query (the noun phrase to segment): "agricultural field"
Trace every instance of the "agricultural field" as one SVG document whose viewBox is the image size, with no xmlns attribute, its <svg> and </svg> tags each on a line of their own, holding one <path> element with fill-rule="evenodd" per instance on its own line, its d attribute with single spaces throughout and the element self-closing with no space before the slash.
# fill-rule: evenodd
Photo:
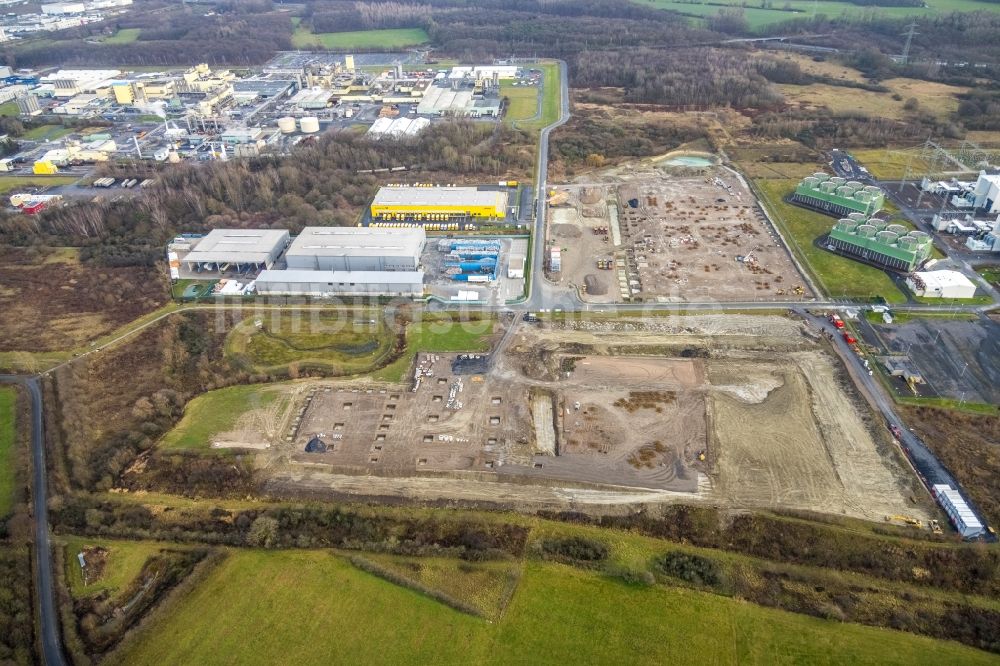
<svg viewBox="0 0 1000 666">
<path fill-rule="evenodd" d="M 167 293 L 162 274 L 153 267 L 107 267 L 81 264 L 77 249 L 31 249 L 0 247 L 0 309 L 4 314 L 1 329 L 0 352 L 15 351 L 45 352 L 68 351 L 106 334 L 154 310 L 166 303 Z M 140 291 L 134 287 L 138 284 L 144 285 Z"/>
<path fill-rule="evenodd" d="M 12 510 L 14 502 L 15 470 L 16 414 L 17 390 L 10 386 L 0 386 L 0 518 L 4 517 Z"/>
<path fill-rule="evenodd" d="M 241 551 L 233 551 L 201 584 L 184 597 L 169 601 L 151 624 L 142 629 L 109 658 L 110 663 L 134 664 L 297 663 L 337 662 L 346 654 L 356 663 L 424 664 L 493 663 L 664 663 L 668 661 L 726 663 L 773 663 L 787 661 L 843 663 L 990 663 L 990 655 L 966 647 L 907 634 L 797 615 L 698 591 L 676 587 L 627 585 L 596 572 L 536 561 L 527 562 L 518 589 L 502 618 L 494 623 L 459 612 L 428 597 L 352 567 L 345 559 L 327 551 Z"/>
<path fill-rule="evenodd" d="M 330 374 L 344 375 L 361 373 L 384 365 L 396 349 L 397 335 L 379 313 L 373 310 L 361 311 L 324 312 L 315 310 L 283 312 L 275 310 L 270 316 L 261 317 L 259 329 L 254 318 L 246 320 L 234 329 L 227 340 L 226 351 L 230 357 L 242 359 L 261 371 L 278 371 L 293 366 L 297 369 L 318 368 Z"/>
<path fill-rule="evenodd" d="M 278 435 L 278 426 L 285 416 L 285 410 L 288 404 L 288 396 L 283 393 L 280 385 L 242 385 L 219 389 L 197 396 L 186 405 L 184 415 L 181 420 L 161 441 L 160 446 L 165 449 L 192 450 L 246 448 L 263 448 Z"/>
<path fill-rule="evenodd" d="M 124 28 L 117 31 L 113 35 L 103 38 L 101 41 L 106 44 L 119 45 L 134 43 L 138 38 L 141 30 L 140 28 Z"/>
<path fill-rule="evenodd" d="M 881 297 L 891 303 L 905 302 L 905 298 L 886 273 L 878 269 L 834 254 L 818 247 L 814 244 L 817 238 L 828 232 L 836 219 L 784 202 L 783 197 L 793 191 L 798 181 L 780 179 L 754 180 L 754 183 L 773 218 L 781 227 L 786 239 L 793 245 L 793 251 L 798 255 L 826 295 L 835 298 L 847 298 L 866 299 Z"/>
<path fill-rule="evenodd" d="M 429 39 L 427 33 L 421 28 L 410 28 L 324 33 L 312 33 L 308 28 L 298 24 L 292 36 L 292 46 L 297 49 L 318 47 L 332 49 L 369 48 L 373 49 L 382 48 L 386 49 L 410 46 L 426 43 Z"/>
<path fill-rule="evenodd" d="M 832 0 L 790 0 L 770 8 L 744 6 L 736 0 L 725 0 L 721 3 L 715 2 L 703 4 L 697 0 L 690 1 L 676 0 L 633 0 L 637 4 L 656 7 L 699 17 L 708 17 L 717 14 L 722 3 L 741 7 L 751 28 L 756 29 L 775 24 L 797 19 L 810 18 L 815 10 L 816 15 L 825 15 L 830 18 L 848 17 L 857 18 L 900 18 L 912 16 L 943 15 L 956 11 L 1000 11 L 996 4 L 974 0 L 928 0 L 925 7 L 870 7 Z"/>
</svg>

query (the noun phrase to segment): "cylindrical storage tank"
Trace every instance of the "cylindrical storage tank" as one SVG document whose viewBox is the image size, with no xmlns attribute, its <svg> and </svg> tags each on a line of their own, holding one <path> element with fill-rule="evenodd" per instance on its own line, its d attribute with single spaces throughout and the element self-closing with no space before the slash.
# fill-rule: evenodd
<svg viewBox="0 0 1000 666">
<path fill-rule="evenodd" d="M 867 225 L 860 225 L 857 229 L 858 235 L 867 238 L 871 238 L 875 236 L 878 230 L 874 226 L 865 224 Z"/>
<path fill-rule="evenodd" d="M 296 126 L 295 118 L 290 116 L 286 116 L 278 119 L 277 124 L 280 131 L 285 134 L 294 133 Z"/>
<path fill-rule="evenodd" d="M 899 235 L 903 235 L 907 233 L 907 230 L 905 226 L 898 224 L 890 224 L 885 230 L 890 231 Z"/>
<path fill-rule="evenodd" d="M 896 242 L 898 238 L 897 234 L 890 231 L 881 231 L 876 234 L 876 239 L 881 243 L 886 245 L 890 245 Z"/>
<path fill-rule="evenodd" d="M 319 132 L 319 121 L 318 117 L 312 116 L 308 116 L 300 119 L 300 126 L 301 132 L 306 134 Z"/>
</svg>

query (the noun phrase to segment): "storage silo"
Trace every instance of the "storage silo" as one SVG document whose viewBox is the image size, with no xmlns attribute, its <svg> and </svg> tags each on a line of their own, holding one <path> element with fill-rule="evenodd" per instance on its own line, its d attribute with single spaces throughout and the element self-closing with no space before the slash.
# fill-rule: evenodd
<svg viewBox="0 0 1000 666">
<path fill-rule="evenodd" d="M 296 122 L 294 117 L 288 116 L 278 118 L 277 124 L 280 131 L 284 134 L 289 134 L 294 132 L 296 127 Z"/>
<path fill-rule="evenodd" d="M 300 129 L 302 133 L 308 134 L 320 132 L 319 121 L 318 117 L 312 116 L 308 116 L 300 118 Z"/>
</svg>

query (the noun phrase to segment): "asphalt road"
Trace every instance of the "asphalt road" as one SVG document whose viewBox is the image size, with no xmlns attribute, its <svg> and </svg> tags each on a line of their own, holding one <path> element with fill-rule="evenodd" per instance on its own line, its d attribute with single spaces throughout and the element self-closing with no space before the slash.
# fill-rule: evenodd
<svg viewBox="0 0 1000 666">
<path fill-rule="evenodd" d="M 64 664 L 59 633 L 59 617 L 56 609 L 51 554 L 52 550 L 47 510 L 47 480 L 45 458 L 41 383 L 38 377 L 24 377 L 0 375 L 0 383 L 19 383 L 27 389 L 30 397 L 32 417 L 32 431 L 31 436 L 33 479 L 33 516 L 35 531 L 35 590 L 39 600 L 40 612 L 40 627 L 43 662 L 49 666 L 56 666 Z"/>
</svg>

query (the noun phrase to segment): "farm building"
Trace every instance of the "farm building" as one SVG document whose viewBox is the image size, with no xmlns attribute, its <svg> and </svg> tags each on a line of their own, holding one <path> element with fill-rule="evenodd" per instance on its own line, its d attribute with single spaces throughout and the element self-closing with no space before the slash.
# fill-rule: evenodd
<svg viewBox="0 0 1000 666">
<path fill-rule="evenodd" d="M 916 296 L 931 298 L 973 298 L 976 290 L 976 285 L 959 271 L 943 270 L 927 272 L 915 272 L 907 278 L 906 283 Z"/>
<path fill-rule="evenodd" d="M 422 295 L 424 273 L 420 271 L 339 271 L 317 270 L 264 270 L 256 280 L 256 292 L 261 295 L 286 296 L 290 295 L 321 297 L 371 296 L 393 296 L 410 297 Z"/>
<path fill-rule="evenodd" d="M 456 221 L 473 220 L 480 221 L 501 220 L 505 219 L 508 195 L 506 190 L 495 187 L 478 187 L 386 186 L 379 189 L 371 204 L 371 216 L 373 220 L 428 221 Z"/>
<path fill-rule="evenodd" d="M 955 528 L 963 538 L 974 538 L 983 534 L 985 530 L 981 522 L 958 491 L 948 485 L 942 484 L 937 484 L 932 487 L 932 493 L 947 515 Z"/>
<path fill-rule="evenodd" d="M 199 271 L 224 272 L 231 269 L 242 270 L 258 270 L 270 268 L 275 262 L 288 244 L 289 232 L 285 230 L 248 229 L 216 229 L 200 239 L 189 253 L 182 260 L 191 271 Z"/>
<path fill-rule="evenodd" d="M 344 227 L 306 227 L 299 236 L 294 239 L 285 256 L 288 269 L 295 271 L 416 271 L 426 242 L 426 232 L 419 227 L 401 229 Z"/>
<path fill-rule="evenodd" d="M 819 172 L 802 179 L 791 197 L 791 202 L 831 215 L 844 216 L 855 212 L 870 216 L 882 208 L 884 201 L 884 194 L 881 189 L 875 186 L 865 186 L 861 183 Z"/>
<path fill-rule="evenodd" d="M 859 213 L 852 213 L 849 217 L 840 219 L 830 232 L 827 241 L 828 247 L 881 267 L 900 272 L 912 272 L 930 257 L 932 242 L 929 234 L 919 231 L 907 231 L 906 227 L 896 224 L 890 224 L 875 218 L 869 219 Z"/>
</svg>

